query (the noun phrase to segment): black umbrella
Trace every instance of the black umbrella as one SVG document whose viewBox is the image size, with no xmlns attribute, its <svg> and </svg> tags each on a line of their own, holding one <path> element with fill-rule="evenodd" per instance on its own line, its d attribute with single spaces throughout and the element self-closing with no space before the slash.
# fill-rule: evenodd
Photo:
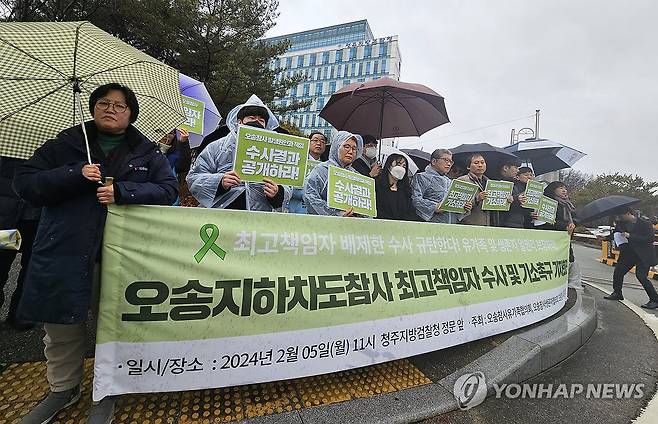
<svg viewBox="0 0 658 424">
<path fill-rule="evenodd" d="M 431 154 L 427 152 L 417 149 L 399 149 L 408 155 L 414 162 L 418 167 L 420 172 L 422 172 L 430 162 Z"/>
<path fill-rule="evenodd" d="M 481 153 L 485 160 L 487 165 L 487 175 L 496 176 L 501 165 L 508 160 L 519 160 L 514 154 L 510 153 L 499 147 L 493 146 L 487 143 L 477 143 L 473 144 L 464 144 L 449 150 L 451 150 L 455 164 L 466 170 L 466 162 L 469 156 L 475 153 Z"/>
<path fill-rule="evenodd" d="M 611 195 L 593 201 L 584 206 L 578 214 L 579 222 L 586 222 L 595 220 L 604 217 L 614 215 L 620 212 L 621 208 L 635 205 L 641 202 L 641 200 L 636 198 L 618 195 Z"/>
</svg>

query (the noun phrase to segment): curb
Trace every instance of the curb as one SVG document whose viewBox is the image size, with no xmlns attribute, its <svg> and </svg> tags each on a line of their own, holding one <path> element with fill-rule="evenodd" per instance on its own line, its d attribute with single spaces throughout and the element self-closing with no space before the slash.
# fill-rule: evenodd
<svg viewBox="0 0 658 424">
<path fill-rule="evenodd" d="M 499 346 L 457 371 L 435 383 L 367 398 L 356 399 L 336 404 L 309 408 L 291 412 L 260 417 L 241 421 L 245 424 L 318 424 L 342 422 L 347 423 L 407 423 L 426 419 L 458 409 L 458 405 L 453 394 L 454 383 L 462 375 L 472 372 L 482 372 L 485 376 L 489 396 L 494 393 L 493 384 L 522 382 L 552 367 L 568 357 L 588 341 L 597 326 L 596 302 L 593 296 L 581 290 L 576 290 L 577 300 L 570 310 L 557 318 L 512 336 Z"/>
</svg>

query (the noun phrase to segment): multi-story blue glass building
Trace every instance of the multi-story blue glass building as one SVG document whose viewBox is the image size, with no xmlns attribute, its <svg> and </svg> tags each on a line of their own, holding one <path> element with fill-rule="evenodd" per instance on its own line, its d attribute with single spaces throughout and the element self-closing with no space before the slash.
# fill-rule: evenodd
<svg viewBox="0 0 658 424">
<path fill-rule="evenodd" d="M 273 61 L 271 68 L 284 68 L 283 76 L 303 75 L 307 79 L 289 90 L 285 97 L 274 99 L 275 105 L 287 105 L 297 100 L 312 100 L 311 106 L 295 111 L 281 117 L 281 120 L 293 123 L 306 133 L 316 130 L 323 132 L 329 139 L 336 130 L 332 126 L 318 115 L 332 94 L 344 86 L 354 82 L 364 82 L 386 76 L 399 80 L 400 75 L 401 61 L 397 35 L 374 38 L 367 20 L 352 22 L 270 38 L 265 40 L 274 42 L 289 39 L 292 45 L 285 53 Z"/>
</svg>

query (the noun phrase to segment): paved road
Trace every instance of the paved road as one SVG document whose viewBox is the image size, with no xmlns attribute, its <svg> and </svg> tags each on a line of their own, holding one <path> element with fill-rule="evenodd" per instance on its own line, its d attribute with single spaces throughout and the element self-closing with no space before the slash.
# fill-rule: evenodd
<svg viewBox="0 0 658 424">
<path fill-rule="evenodd" d="M 597 261 L 600 256 L 600 250 L 587 246 L 574 244 L 574 253 L 580 266 L 584 281 L 588 282 L 592 282 L 607 288 L 612 293 L 612 276 L 614 268 Z M 645 304 L 648 300 L 646 293 L 638 281 L 633 273 L 628 273 L 624 279 L 623 290 L 623 294 L 626 299 L 637 305 Z M 658 309 L 651 311 L 646 311 L 658 316 Z M 652 280 L 655 286 L 658 290 L 658 280 Z"/>
<path fill-rule="evenodd" d="M 588 342 L 570 357 L 552 368 L 526 382 L 546 385 L 602 383 L 629 383 L 644 384 L 644 396 L 639 399 L 596 399 L 579 396 L 572 399 L 527 399 L 490 398 L 480 405 L 468 411 L 457 411 L 427 420 L 424 424 L 453 423 L 461 424 L 484 423 L 516 423 L 553 424 L 560 422 L 586 424 L 615 424 L 630 423 L 652 397 L 658 381 L 658 343 L 650 331 L 636 315 L 621 303 L 602 299 L 604 293 L 596 289 L 586 288 L 597 299 L 598 327 Z M 588 278 L 611 279 L 612 267 L 594 262 L 599 251 L 586 247 L 574 246 L 576 258 L 580 262 L 583 273 Z M 633 287 L 634 275 L 626 280 L 624 295 L 636 304 L 644 303 L 646 296 L 642 288 Z"/>
</svg>

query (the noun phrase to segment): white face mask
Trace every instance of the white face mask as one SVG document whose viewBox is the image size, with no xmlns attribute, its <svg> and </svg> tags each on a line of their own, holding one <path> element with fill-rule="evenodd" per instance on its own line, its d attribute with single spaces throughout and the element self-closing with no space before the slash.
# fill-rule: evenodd
<svg viewBox="0 0 658 424">
<path fill-rule="evenodd" d="M 398 180 L 399 180 L 403 179 L 406 174 L 406 169 L 399 165 L 393 166 L 390 170 L 391 175 Z"/>
<path fill-rule="evenodd" d="M 377 155 L 377 148 L 375 147 L 368 147 L 365 149 L 365 153 L 364 155 L 369 159 L 374 159 Z"/>
<path fill-rule="evenodd" d="M 171 147 L 171 145 L 166 144 L 158 142 L 157 143 L 157 144 L 160 150 L 163 154 L 166 154 L 167 152 Z"/>
</svg>

